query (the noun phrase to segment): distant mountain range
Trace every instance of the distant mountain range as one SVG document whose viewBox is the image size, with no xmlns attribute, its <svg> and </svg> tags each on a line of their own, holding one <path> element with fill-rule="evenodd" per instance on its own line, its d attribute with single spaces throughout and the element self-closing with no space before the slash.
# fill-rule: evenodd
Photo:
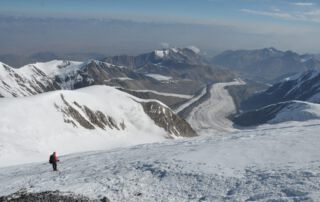
<svg viewBox="0 0 320 202">
<path fill-rule="evenodd" d="M 137 96 L 144 98 L 158 98 L 171 107 L 188 100 L 177 96 L 175 100 L 167 96 L 161 95 L 161 93 L 168 93 L 194 95 L 204 88 L 209 83 L 230 81 L 235 77 L 230 72 L 205 63 L 195 48 L 177 48 L 175 49 L 162 49 L 136 56 L 118 56 L 102 59 L 104 60 L 90 60 L 83 62 L 78 62 L 63 60 L 54 60 L 47 62 L 39 62 L 26 65 L 20 68 L 14 68 L 1 62 L 1 71 L 0 96 L 4 97 L 13 96 L 21 96 L 32 95 L 53 90 L 66 89 L 76 89 L 92 85 L 102 84 L 120 87 Z M 161 92 L 156 95 L 146 90 Z M 136 90 L 144 90 L 137 93 L 132 91 Z M 46 56 L 50 57 L 51 53 Z"/>
<path fill-rule="evenodd" d="M 149 65 L 160 65 L 175 68 L 187 68 L 184 66 L 200 65 L 205 64 L 203 58 L 198 54 L 199 50 L 192 48 L 169 48 L 167 49 L 162 49 L 147 53 L 136 56 L 128 56 L 126 55 L 110 57 L 105 58 L 104 61 L 117 65 L 121 65 L 133 68 L 141 68 L 145 67 Z"/>
<path fill-rule="evenodd" d="M 217 66 L 208 64 L 199 53 L 198 49 L 194 47 L 188 48 L 173 48 L 156 50 L 152 52 L 139 55 L 135 56 L 130 56 L 124 55 L 104 58 L 103 61 L 117 65 L 126 66 L 136 70 L 141 73 L 150 73 L 166 75 L 176 78 L 192 80 L 207 84 L 219 80 L 230 80 L 230 74 L 227 74 L 219 68 Z"/>
<path fill-rule="evenodd" d="M 48 62 L 39 62 L 26 65 L 20 68 L 14 68 L 0 62 L 0 97 L 17 97 L 34 95 L 50 91 L 79 89 L 93 85 L 104 85 L 113 86 L 124 92 L 142 99 L 154 99 L 159 100 L 174 110 L 187 103 L 202 92 L 204 88 L 213 83 L 220 82 L 230 82 L 236 77 L 231 71 L 247 79 L 247 85 L 238 87 L 228 87 L 236 103 L 238 111 L 242 113 L 237 115 L 236 122 L 247 126 L 246 120 L 253 114 L 260 116 L 262 121 L 256 123 L 268 122 L 287 106 L 296 105 L 295 100 L 319 103 L 319 81 L 320 77 L 319 64 L 319 56 L 308 54 L 300 55 L 291 51 L 284 52 L 273 48 L 247 51 L 242 50 L 236 51 L 227 51 L 215 57 L 210 63 L 199 54 L 199 50 L 195 46 L 186 48 L 177 48 L 159 49 L 135 56 L 125 55 L 106 57 L 100 60 L 88 60 L 84 62 L 78 62 L 66 60 L 52 60 Z M 266 90 L 259 93 L 253 93 L 257 90 L 264 90 L 269 81 L 276 82 L 273 86 Z M 50 58 L 55 56 L 49 53 L 32 56 L 36 58 Z M 158 123 L 165 128 L 165 119 L 159 118 Z M 149 108 L 155 105 L 143 105 L 144 108 Z M 269 114 L 263 118 L 260 114 Z M 304 72 L 301 74 L 293 74 L 296 72 Z M 149 114 L 150 118 L 155 114 Z M 162 109 L 153 109 L 158 111 Z"/>
<path fill-rule="evenodd" d="M 274 48 L 263 48 L 265 49 L 251 50 L 239 50 L 231 51 L 233 50 L 226 51 L 214 57 L 211 61 L 211 63 L 223 66 L 236 72 L 243 77 L 249 79 L 257 81 L 271 81 L 278 80 L 284 77 L 307 70 L 312 69 L 320 69 L 320 61 L 318 55 L 309 54 L 305 54 L 301 55 L 297 53 L 290 51 L 281 51 Z"/>
</svg>

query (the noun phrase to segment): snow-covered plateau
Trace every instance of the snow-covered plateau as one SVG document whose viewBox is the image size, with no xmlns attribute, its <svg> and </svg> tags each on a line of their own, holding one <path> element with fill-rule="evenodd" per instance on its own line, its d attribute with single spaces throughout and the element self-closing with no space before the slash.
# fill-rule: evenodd
<svg viewBox="0 0 320 202">
<path fill-rule="evenodd" d="M 248 130 L 233 132 L 225 136 L 204 136 L 196 138 L 141 145 L 128 148 L 74 154 L 60 157 L 59 172 L 52 172 L 50 166 L 47 162 L 29 164 L 21 166 L 0 168 L 0 195 L 6 195 L 24 189 L 30 192 L 38 192 L 48 190 L 58 190 L 79 193 L 94 199 L 106 197 L 113 201 L 318 201 L 320 197 L 320 156 L 319 137 L 320 121 L 309 121 L 307 122 L 291 122 L 275 125 L 268 125 Z"/>
</svg>

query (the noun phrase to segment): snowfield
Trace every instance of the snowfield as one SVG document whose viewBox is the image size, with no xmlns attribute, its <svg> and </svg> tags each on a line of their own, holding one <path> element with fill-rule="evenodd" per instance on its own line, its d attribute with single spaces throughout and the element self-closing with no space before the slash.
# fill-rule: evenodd
<svg viewBox="0 0 320 202">
<path fill-rule="evenodd" d="M 205 135 L 208 134 L 214 135 L 214 134 L 226 132 L 231 132 L 235 130 L 232 122 L 227 117 L 236 111 L 236 108 L 233 99 L 230 95 L 227 89 L 224 88 L 227 86 L 238 85 L 242 85 L 245 83 L 240 80 L 236 80 L 236 81 L 224 83 L 217 83 L 212 86 L 210 90 L 210 98 L 193 109 L 187 118 L 187 120 L 191 125 L 197 132 L 199 134 Z"/>
<path fill-rule="evenodd" d="M 144 74 L 149 77 L 150 77 L 159 81 L 168 81 L 172 79 L 172 77 L 162 75 L 158 74 L 154 74 L 148 73 L 150 74 Z"/>
<path fill-rule="evenodd" d="M 159 127 L 155 123 L 144 111 L 142 105 L 137 102 L 146 102 L 112 87 L 102 86 L 92 86 L 73 91 L 63 90 L 46 93 L 34 96 L 14 98 L 0 98 L 0 167 L 16 164 L 38 161 L 42 161 L 51 152 L 56 151 L 61 154 L 66 154 L 101 149 L 108 149 L 146 143 L 163 141 L 169 136 L 164 129 Z M 104 116 L 106 120 L 104 125 L 102 120 Z M 90 116 L 94 121 L 91 121 Z"/>
<path fill-rule="evenodd" d="M 14 167 L 0 168 L 0 195 L 6 195 L 22 189 L 32 192 L 51 190 L 69 191 L 85 195 L 91 198 L 101 198 L 105 196 L 112 201 L 318 201 L 320 197 L 320 156 L 319 137 L 320 121 L 309 121 L 307 122 L 296 122 L 274 125 L 268 125 L 250 130 L 237 131 L 221 137 L 207 136 L 185 140 L 168 141 L 161 143 L 141 145 L 123 149 L 117 149 L 109 151 L 101 151 L 62 156 L 58 167 L 60 172 L 52 172 L 46 158 L 40 163 L 36 163 Z"/>
</svg>

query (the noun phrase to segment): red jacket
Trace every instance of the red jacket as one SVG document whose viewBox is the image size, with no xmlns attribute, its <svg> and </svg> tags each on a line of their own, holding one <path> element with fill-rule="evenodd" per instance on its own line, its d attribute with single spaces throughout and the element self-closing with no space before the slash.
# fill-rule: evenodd
<svg viewBox="0 0 320 202">
<path fill-rule="evenodd" d="M 53 153 L 54 159 L 53 157 L 53 162 L 58 162 L 59 160 L 56 154 L 56 152 Z"/>
</svg>

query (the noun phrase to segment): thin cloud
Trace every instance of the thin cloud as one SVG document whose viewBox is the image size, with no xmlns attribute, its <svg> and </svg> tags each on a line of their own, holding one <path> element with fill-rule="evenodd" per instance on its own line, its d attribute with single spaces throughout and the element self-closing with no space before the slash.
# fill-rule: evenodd
<svg viewBox="0 0 320 202">
<path fill-rule="evenodd" d="M 307 6 L 314 6 L 315 4 L 316 3 L 306 2 L 294 2 L 296 3 L 292 3 L 292 5 L 299 6 L 304 6 L 302 7 Z"/>
<path fill-rule="evenodd" d="M 311 22 L 320 23 L 320 9 L 316 9 L 305 11 L 300 11 L 292 12 L 282 11 L 278 9 L 276 10 L 274 9 L 271 11 L 254 10 L 250 9 L 241 9 L 241 11 L 247 13 L 257 15 L 273 17 L 283 19 L 283 20 L 302 21 Z"/>
<path fill-rule="evenodd" d="M 283 12 L 279 10 L 267 11 L 263 11 L 248 9 L 241 9 L 241 11 L 246 13 L 258 15 L 268 16 L 272 17 L 276 17 L 289 20 L 296 20 L 296 17 L 294 16 L 289 13 Z"/>
</svg>

